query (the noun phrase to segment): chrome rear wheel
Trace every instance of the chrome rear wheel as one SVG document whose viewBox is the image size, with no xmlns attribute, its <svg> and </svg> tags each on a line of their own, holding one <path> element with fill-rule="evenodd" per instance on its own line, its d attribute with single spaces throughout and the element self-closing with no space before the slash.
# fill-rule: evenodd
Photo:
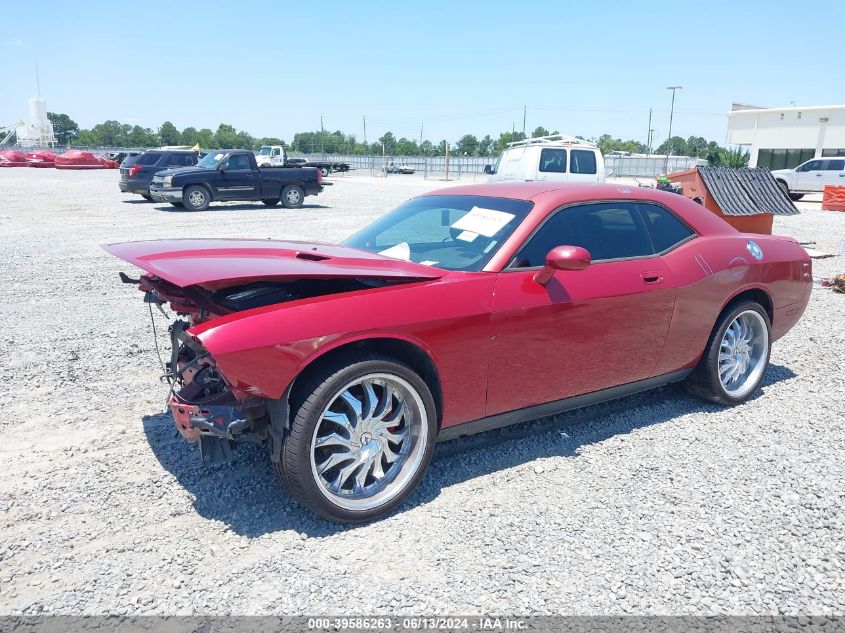
<svg viewBox="0 0 845 633">
<path fill-rule="evenodd" d="M 757 310 L 746 310 L 735 317 L 725 331 L 720 344 L 718 362 L 719 380 L 726 393 L 735 398 L 744 398 L 756 387 L 767 365 L 769 345 L 769 333 L 767 325 Z"/>
</svg>

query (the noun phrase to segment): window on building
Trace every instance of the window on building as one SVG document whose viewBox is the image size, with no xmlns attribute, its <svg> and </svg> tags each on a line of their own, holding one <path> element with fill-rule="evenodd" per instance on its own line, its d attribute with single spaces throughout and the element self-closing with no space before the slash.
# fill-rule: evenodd
<svg viewBox="0 0 845 633">
<path fill-rule="evenodd" d="M 779 169 L 791 169 L 796 167 L 806 161 L 812 159 L 815 154 L 815 149 L 811 148 L 793 149 L 769 149 L 768 148 L 758 150 L 757 167 L 766 167 L 772 170 Z"/>
<path fill-rule="evenodd" d="M 845 156 L 845 148 L 829 148 L 827 149 L 823 149 L 821 153 L 822 157 L 828 157 Z"/>
</svg>

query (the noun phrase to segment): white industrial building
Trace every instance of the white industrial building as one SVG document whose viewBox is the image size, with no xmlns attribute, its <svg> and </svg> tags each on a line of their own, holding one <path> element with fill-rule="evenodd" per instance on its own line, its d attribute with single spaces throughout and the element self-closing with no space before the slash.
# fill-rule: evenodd
<svg viewBox="0 0 845 633">
<path fill-rule="evenodd" d="M 734 103 L 728 115 L 728 144 L 749 146 L 751 167 L 763 166 L 772 169 L 792 168 L 812 158 L 835 156 L 845 156 L 845 105 L 768 108 L 757 107 Z"/>
</svg>

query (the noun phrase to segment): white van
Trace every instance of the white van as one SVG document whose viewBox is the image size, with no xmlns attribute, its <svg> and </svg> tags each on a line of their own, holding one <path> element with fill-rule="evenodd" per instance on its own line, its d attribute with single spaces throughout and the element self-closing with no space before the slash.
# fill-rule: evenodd
<svg viewBox="0 0 845 633">
<path fill-rule="evenodd" d="M 602 154 L 595 144 L 562 134 L 528 139 L 511 143 L 498 159 L 494 166 L 486 165 L 484 171 L 491 175 L 491 182 L 504 181 L 546 181 L 569 182 L 605 182 L 606 178 L 605 166 Z"/>
</svg>

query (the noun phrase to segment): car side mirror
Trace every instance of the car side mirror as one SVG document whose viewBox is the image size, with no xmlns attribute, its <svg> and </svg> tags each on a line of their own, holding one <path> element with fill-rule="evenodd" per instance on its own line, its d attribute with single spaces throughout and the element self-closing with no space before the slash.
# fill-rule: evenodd
<svg viewBox="0 0 845 633">
<path fill-rule="evenodd" d="M 577 271 L 587 268 L 591 263 L 591 256 L 588 250 L 583 247 L 564 245 L 555 247 L 549 251 L 546 257 L 546 263 L 544 267 L 534 275 L 534 281 L 543 286 L 547 285 L 557 270 Z"/>
<path fill-rule="evenodd" d="M 484 166 L 483 171 L 484 174 L 491 175 L 493 174 L 492 165 L 488 164 Z"/>
</svg>

